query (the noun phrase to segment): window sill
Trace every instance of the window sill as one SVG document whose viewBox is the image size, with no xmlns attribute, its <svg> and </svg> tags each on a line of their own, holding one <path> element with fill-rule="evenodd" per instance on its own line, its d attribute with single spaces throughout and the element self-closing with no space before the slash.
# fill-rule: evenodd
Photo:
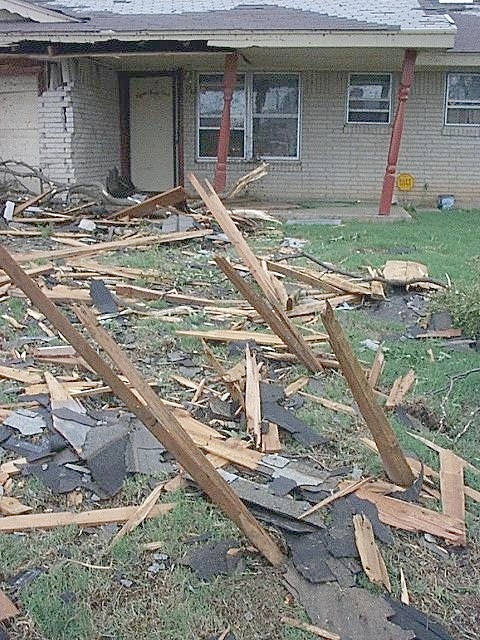
<svg viewBox="0 0 480 640">
<path fill-rule="evenodd" d="M 271 159 L 267 158 L 249 159 L 231 158 L 233 159 L 228 159 L 228 165 L 247 165 L 256 166 L 260 163 L 263 162 L 277 166 L 280 165 L 301 166 L 301 158 L 275 158 Z M 196 158 L 195 163 L 200 165 L 203 164 L 214 164 L 218 160 L 215 158 Z"/>
<path fill-rule="evenodd" d="M 444 125 L 442 131 L 442 135 L 449 137 L 465 137 L 480 138 L 480 125 Z"/>
</svg>

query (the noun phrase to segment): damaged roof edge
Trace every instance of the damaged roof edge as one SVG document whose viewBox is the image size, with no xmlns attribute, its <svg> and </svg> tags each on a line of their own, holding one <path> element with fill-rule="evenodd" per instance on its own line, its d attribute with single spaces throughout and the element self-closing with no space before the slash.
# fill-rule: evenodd
<svg viewBox="0 0 480 640">
<path fill-rule="evenodd" d="M 100 30 L 93 25 L 68 25 L 76 30 L 65 29 L 66 25 L 58 24 L 39 25 L 43 30 L 25 30 L 25 23 L 17 33 L 10 22 L 7 31 L 2 32 L 0 27 L 0 45 L 7 46 L 27 41 L 45 41 L 71 43 L 88 43 L 103 42 L 113 39 L 123 41 L 145 40 L 150 41 L 158 40 L 187 41 L 205 40 L 209 46 L 236 48 L 265 47 L 286 48 L 296 47 L 359 48 L 363 47 L 372 48 L 415 48 L 420 50 L 433 49 L 450 49 L 455 46 L 456 27 L 443 31 L 416 30 L 412 31 L 342 31 L 268 30 L 251 30 L 239 31 L 221 30 L 209 33 L 204 31 L 159 31 L 143 29 L 133 30 L 119 30 L 110 29 Z"/>
</svg>

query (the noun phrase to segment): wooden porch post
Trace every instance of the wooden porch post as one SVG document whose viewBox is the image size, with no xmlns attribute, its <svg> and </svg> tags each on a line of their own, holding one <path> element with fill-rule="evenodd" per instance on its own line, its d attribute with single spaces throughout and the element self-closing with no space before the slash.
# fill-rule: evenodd
<svg viewBox="0 0 480 640">
<path fill-rule="evenodd" d="M 398 102 L 392 129 L 386 169 L 379 208 L 379 215 L 390 215 L 391 207 L 395 182 L 395 176 L 403 130 L 406 107 L 414 77 L 414 70 L 417 53 L 414 49 L 405 50 L 402 68 L 402 73 L 398 97 Z"/>
<path fill-rule="evenodd" d="M 238 53 L 232 53 L 225 56 L 225 61 L 224 84 L 223 88 L 224 94 L 224 102 L 220 125 L 217 148 L 217 160 L 213 184 L 215 191 L 220 193 L 224 191 L 226 184 L 226 175 L 227 163 L 230 140 L 230 113 L 233 94 L 235 87 L 238 62 Z"/>
</svg>

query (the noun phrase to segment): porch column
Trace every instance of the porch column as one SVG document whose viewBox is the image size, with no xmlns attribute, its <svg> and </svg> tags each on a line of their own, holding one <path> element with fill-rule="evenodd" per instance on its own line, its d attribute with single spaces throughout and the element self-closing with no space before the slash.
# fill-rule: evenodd
<svg viewBox="0 0 480 640">
<path fill-rule="evenodd" d="M 397 107 L 392 128 L 386 171 L 384 178 L 382 191 L 379 208 L 379 215 L 388 215 L 390 214 L 394 188 L 396 170 L 404 125 L 406 107 L 414 77 L 414 70 L 417 53 L 414 49 L 406 49 L 404 56 L 401 79 L 399 90 Z"/>
<path fill-rule="evenodd" d="M 218 192 L 223 192 L 226 185 L 226 175 L 227 163 L 230 140 L 230 117 L 231 105 L 233 94 L 235 88 L 238 62 L 238 53 L 234 53 L 225 55 L 225 66 L 223 92 L 224 92 L 224 103 L 221 117 L 217 148 L 217 161 L 213 183 L 214 189 Z"/>
</svg>

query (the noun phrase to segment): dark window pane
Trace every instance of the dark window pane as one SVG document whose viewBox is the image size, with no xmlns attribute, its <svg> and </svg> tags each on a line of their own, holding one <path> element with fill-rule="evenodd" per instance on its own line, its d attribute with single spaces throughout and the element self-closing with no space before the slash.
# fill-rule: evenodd
<svg viewBox="0 0 480 640">
<path fill-rule="evenodd" d="M 473 74 L 461 73 L 459 74 L 449 74 L 448 79 L 448 98 L 449 104 L 455 104 L 457 101 L 462 102 L 480 103 L 480 74 Z"/>
<path fill-rule="evenodd" d="M 354 112 L 349 112 L 348 121 L 351 123 L 363 122 L 366 123 L 389 123 L 389 113 L 383 112 Z"/>
<path fill-rule="evenodd" d="M 254 156 L 287 157 L 297 157 L 297 127 L 298 123 L 297 118 L 263 118 L 254 118 L 253 125 L 253 150 Z"/>
<path fill-rule="evenodd" d="M 253 114 L 289 114 L 296 115 L 298 112 L 298 76 L 289 74 L 254 74 L 253 79 Z"/>
<path fill-rule="evenodd" d="M 210 130 L 200 129 L 199 134 L 199 157 L 216 157 L 217 153 L 217 146 L 219 129 Z M 230 140 L 229 157 L 244 158 L 244 130 L 231 130 L 230 135 Z"/>
<path fill-rule="evenodd" d="M 465 109 L 453 108 L 447 110 L 447 124 L 459 124 L 463 125 L 467 124 L 474 125 L 480 125 L 480 109 Z"/>
</svg>

